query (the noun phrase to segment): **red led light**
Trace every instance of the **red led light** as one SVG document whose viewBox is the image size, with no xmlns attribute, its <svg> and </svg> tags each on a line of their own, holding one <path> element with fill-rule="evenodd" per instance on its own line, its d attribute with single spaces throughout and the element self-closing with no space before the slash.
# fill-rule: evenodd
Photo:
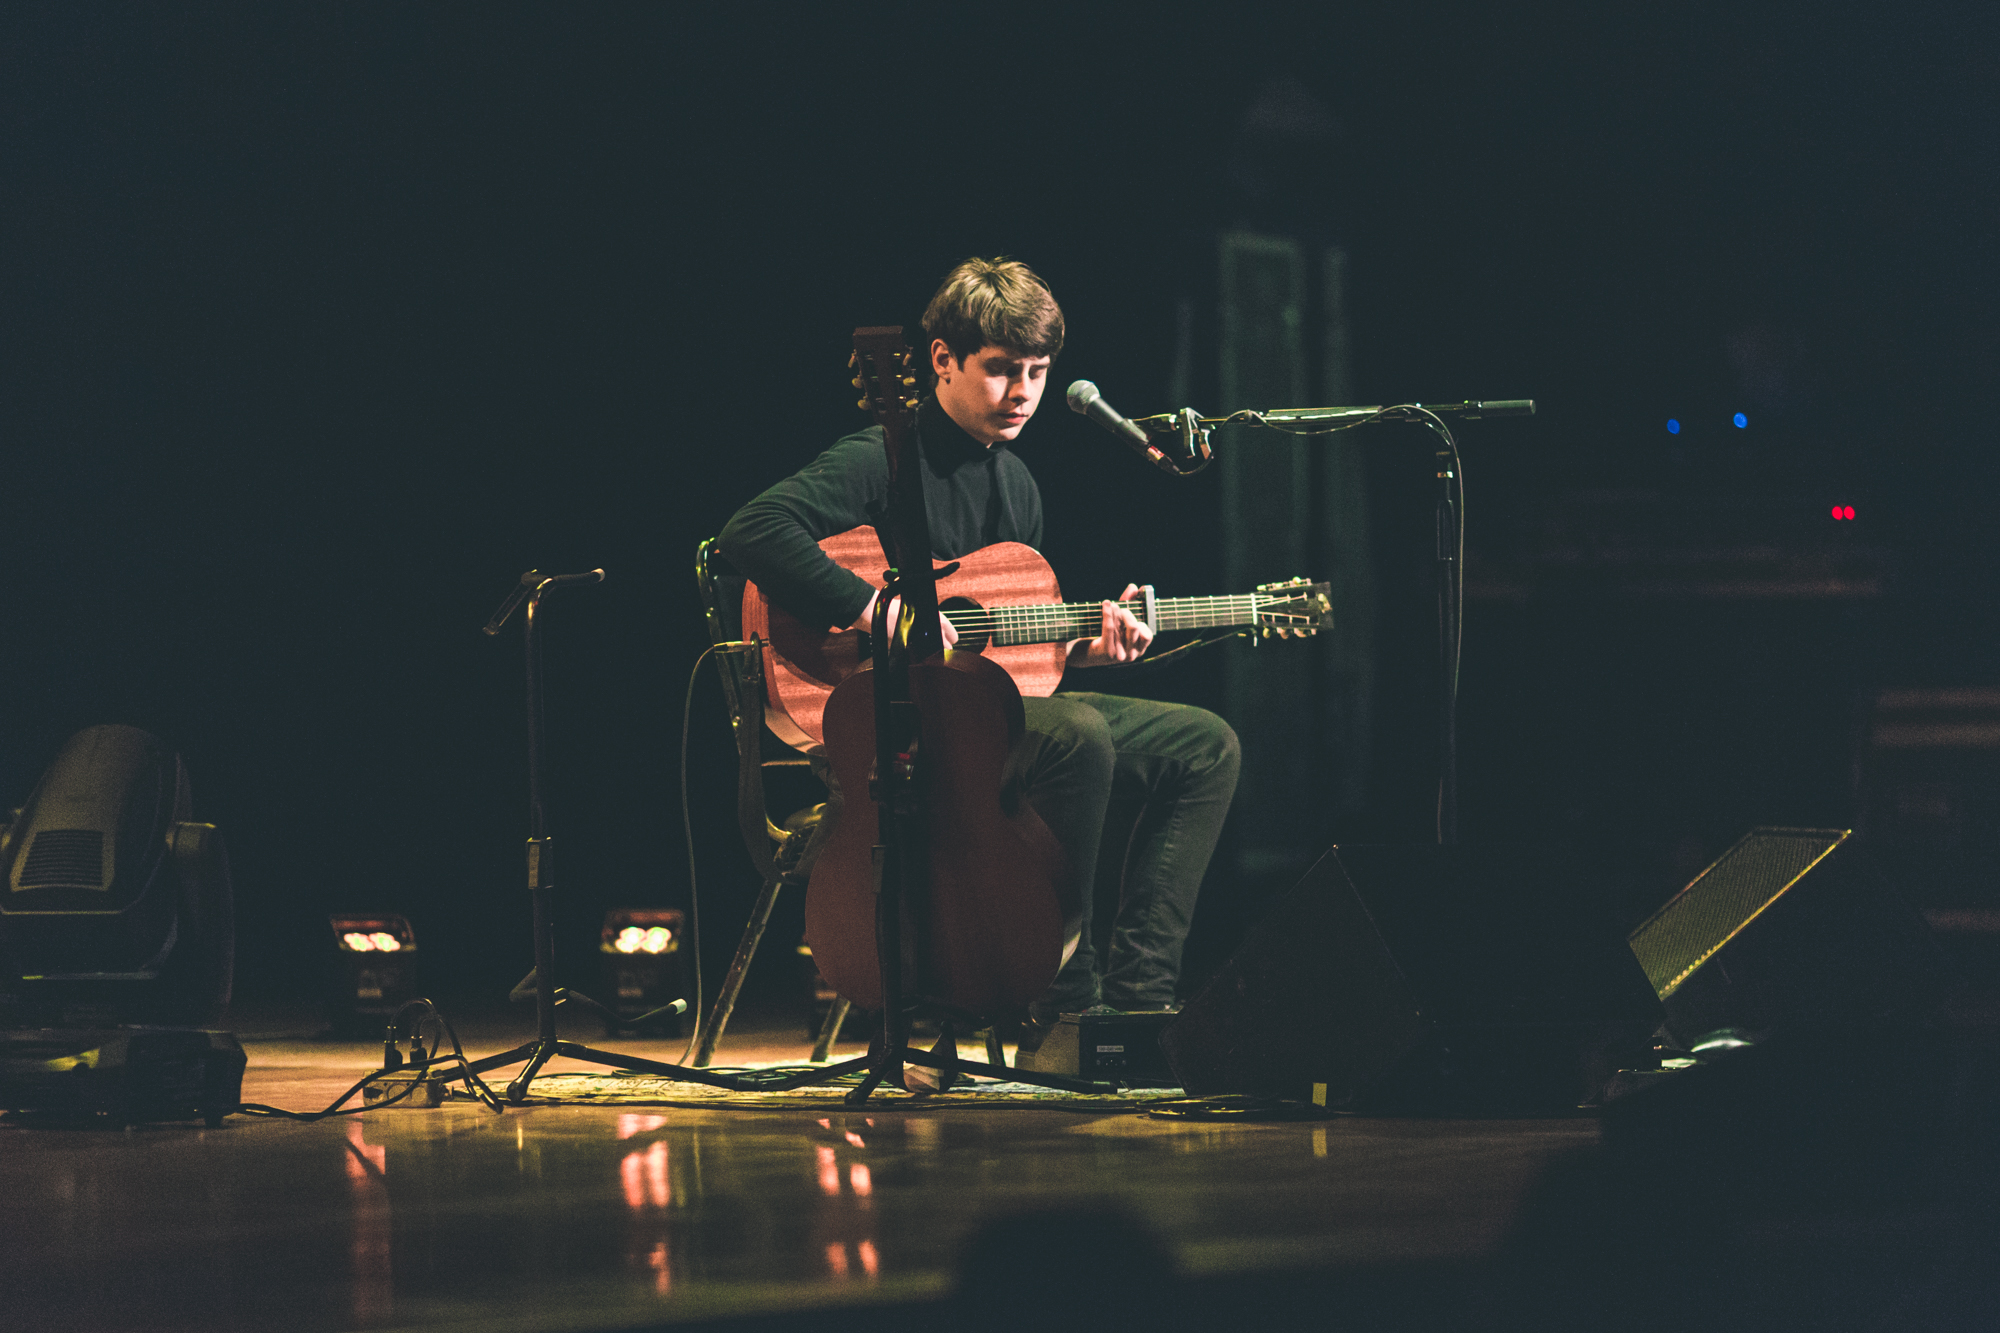
<svg viewBox="0 0 2000 1333">
<path fill-rule="evenodd" d="M 1857 513 L 1852 505 L 1844 507 L 1843 517 L 1847 520 L 1853 520 Z"/>
<path fill-rule="evenodd" d="M 1835 521 L 1852 520 L 1856 517 L 1856 509 L 1850 505 L 1845 506 L 1836 505 L 1831 508 L 1831 516 Z"/>
</svg>

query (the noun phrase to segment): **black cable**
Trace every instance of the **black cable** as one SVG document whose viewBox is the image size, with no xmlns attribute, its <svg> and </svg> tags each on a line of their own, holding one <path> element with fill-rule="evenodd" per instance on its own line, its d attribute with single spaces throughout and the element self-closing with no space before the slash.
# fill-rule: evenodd
<svg viewBox="0 0 2000 1333">
<path fill-rule="evenodd" d="M 679 765 L 680 799 L 689 876 L 689 938 L 694 970 L 693 1025 L 690 1041 L 679 1063 L 686 1064 L 699 1042 L 705 1017 L 702 999 L 703 994 L 696 861 L 689 804 L 688 759 L 692 704 L 701 666 L 717 649 L 712 645 L 698 657 L 691 672 L 684 700 L 683 721 Z"/>
<path fill-rule="evenodd" d="M 420 1018 L 412 1040 L 421 1043 L 423 1023 L 434 1020 L 450 1039 L 456 1064 L 470 1090 L 496 1114 L 503 1113 L 503 1109 L 488 1085 L 472 1069 L 464 1054 L 454 1027 L 440 1009 L 426 997 L 404 1003 L 392 1018 L 387 1031 L 388 1042 L 393 1043 L 404 1015 L 415 1009 L 423 1010 L 424 1017 Z M 440 1044 L 435 1041 L 426 1056 L 422 1067 L 427 1070 L 435 1063 Z"/>
<path fill-rule="evenodd" d="M 413 1077 L 406 1087 L 382 1101 L 342 1110 L 343 1104 L 374 1081 L 400 1071 L 386 1060 L 384 1065 L 364 1076 L 326 1108 L 317 1112 L 298 1112 L 261 1104 L 243 1103 L 233 1108 L 233 1113 L 312 1123 L 336 1115 L 345 1115 L 393 1106 L 412 1096 L 425 1080 L 420 1077 Z M 414 1008 L 426 1011 L 411 1039 L 420 1045 L 423 1039 L 421 1028 L 426 1021 L 434 1020 L 451 1041 L 453 1057 L 469 1088 L 497 1115 L 504 1111 L 487 1084 L 469 1067 L 453 1025 L 429 999 L 417 999 L 405 1003 L 391 1018 L 385 1034 L 385 1047 L 392 1049 L 400 1038 L 400 1025 L 404 1016 Z M 417 1068 L 427 1072 L 436 1060 L 441 1043 L 435 1041 Z"/>
<path fill-rule="evenodd" d="M 233 1108 L 231 1113 L 285 1119 L 301 1122 L 315 1122 L 335 1115 L 354 1114 L 367 1110 L 391 1106 L 413 1094 L 419 1084 L 413 1079 L 409 1086 L 388 1099 L 370 1106 L 365 1105 L 342 1110 L 343 1104 L 370 1083 L 392 1072 L 386 1068 L 378 1068 L 360 1079 L 325 1109 L 317 1112 L 298 1112 L 261 1104 L 243 1103 Z"/>
<path fill-rule="evenodd" d="M 1325 1120 L 1335 1118 L 1337 1113 L 1312 1103 L 1239 1094 L 1229 1094 L 1215 1097 L 1163 1099 L 1146 1103 L 1142 1113 L 1150 1118 L 1200 1120 Z"/>
<path fill-rule="evenodd" d="M 1388 405 L 1359 420 L 1314 428 L 1298 429 L 1265 420 L 1262 413 L 1246 410 L 1231 414 L 1227 421 L 1246 421 L 1293 435 L 1323 435 L 1389 420 L 1416 421 L 1439 435 L 1451 461 L 1449 500 L 1453 512 L 1452 565 L 1448 586 L 1440 591 L 1440 636 L 1450 624 L 1453 650 L 1450 663 L 1441 663 L 1450 709 L 1456 712 L 1462 657 L 1464 564 L 1466 523 L 1463 465 L 1456 441 L 1443 418 L 1419 404 Z M 1445 775 L 1440 773 L 1434 825 L 1441 840 L 1443 835 Z"/>
<path fill-rule="evenodd" d="M 1458 714 L 1458 668 L 1466 655 L 1466 464 L 1458 452 L 1458 442 L 1441 416 L 1413 403 L 1397 409 L 1408 412 L 1438 436 L 1452 459 L 1449 494 L 1452 508 L 1452 566 L 1438 602 L 1438 633 L 1441 637 L 1448 623 L 1452 634 L 1452 661 L 1440 663 L 1449 710 Z M 1441 842 L 1444 837 L 1444 773 L 1438 773 L 1438 808 L 1436 812 L 1436 832 Z"/>
</svg>

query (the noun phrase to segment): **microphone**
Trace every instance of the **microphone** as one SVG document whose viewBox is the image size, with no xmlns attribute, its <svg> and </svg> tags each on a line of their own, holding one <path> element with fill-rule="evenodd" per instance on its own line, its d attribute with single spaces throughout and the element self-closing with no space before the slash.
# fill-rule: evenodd
<svg viewBox="0 0 2000 1333">
<path fill-rule="evenodd" d="M 1066 394 L 1067 405 L 1074 411 L 1086 416 L 1110 432 L 1118 436 L 1161 469 L 1178 474 L 1176 467 L 1154 443 L 1146 431 L 1116 411 L 1101 395 L 1096 385 L 1088 380 L 1077 380 L 1070 385 Z"/>
</svg>

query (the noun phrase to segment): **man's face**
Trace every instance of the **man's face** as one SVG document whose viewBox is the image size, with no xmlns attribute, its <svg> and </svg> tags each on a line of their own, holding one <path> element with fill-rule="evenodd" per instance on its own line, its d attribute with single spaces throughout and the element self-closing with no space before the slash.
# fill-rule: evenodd
<svg viewBox="0 0 2000 1333">
<path fill-rule="evenodd" d="M 936 393 L 940 405 L 961 428 L 987 446 L 1015 439 L 1038 407 L 1051 361 L 1048 356 L 1025 356 L 1009 348 L 989 345 L 966 357 L 962 363 L 955 360 L 942 339 L 934 340 L 930 355 L 938 378 Z"/>
</svg>

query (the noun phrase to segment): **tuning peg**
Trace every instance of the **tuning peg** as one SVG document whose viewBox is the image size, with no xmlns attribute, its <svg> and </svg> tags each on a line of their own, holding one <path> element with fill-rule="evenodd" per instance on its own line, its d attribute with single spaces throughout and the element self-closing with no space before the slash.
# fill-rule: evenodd
<svg viewBox="0 0 2000 1333">
<path fill-rule="evenodd" d="M 862 377 L 858 375 L 852 378 L 851 383 L 855 388 L 865 390 L 866 385 Z"/>
<path fill-rule="evenodd" d="M 901 378 L 901 383 L 906 387 L 914 387 L 917 383 L 917 379 L 913 376 L 907 375 Z"/>
<path fill-rule="evenodd" d="M 870 406 L 870 400 L 865 396 L 856 402 L 859 409 L 868 410 Z"/>
<path fill-rule="evenodd" d="M 850 351 L 850 355 L 847 362 L 847 366 L 851 369 L 856 368 L 858 355 L 855 351 Z"/>
</svg>

